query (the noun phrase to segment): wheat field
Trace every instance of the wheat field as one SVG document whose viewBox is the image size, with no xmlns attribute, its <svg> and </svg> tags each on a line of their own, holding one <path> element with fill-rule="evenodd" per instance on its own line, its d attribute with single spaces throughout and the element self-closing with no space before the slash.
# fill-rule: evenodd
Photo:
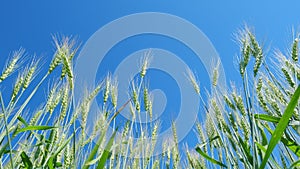
<svg viewBox="0 0 300 169">
<path fill-rule="evenodd" d="M 300 95 L 299 34 L 294 35 L 287 53 L 278 50 L 267 52 L 257 39 L 252 29 L 246 27 L 236 33 L 236 40 L 240 51 L 237 58 L 240 76 L 242 84 L 233 83 L 227 87 L 225 91 L 220 89 L 218 85 L 218 71 L 214 72 L 212 82 L 214 93 L 206 100 L 202 99 L 203 94 L 199 87 L 200 83 L 192 71 L 188 70 L 186 73 L 189 81 L 204 104 L 205 113 L 205 119 L 195 124 L 198 143 L 197 147 L 184 147 L 185 151 L 181 152 L 174 123 L 172 125 L 173 136 L 163 145 L 164 151 L 159 155 L 153 155 L 160 127 L 160 123 L 154 121 L 147 128 L 135 122 L 140 120 L 140 111 L 146 111 L 148 119 L 152 118 L 153 99 L 149 94 L 149 90 L 144 80 L 150 63 L 150 57 L 144 57 L 140 69 L 139 82 L 130 84 L 128 101 L 118 106 L 118 82 L 110 73 L 93 89 L 87 89 L 79 104 L 74 103 L 74 83 L 76 74 L 73 73 L 74 57 L 80 48 L 75 39 L 68 37 L 54 38 L 55 50 L 52 60 L 45 73 L 40 68 L 46 66 L 36 57 L 27 62 L 25 49 L 20 49 L 12 53 L 0 75 L 0 169 L 11 168 L 98 168 L 121 168 L 125 169 L 146 168 L 250 168 L 300 168 L 300 108 L 299 99 Z M 101 111 L 93 126 L 91 134 L 87 134 L 87 117 L 90 112 L 90 105 L 97 97 L 101 99 Z M 130 107 L 131 119 L 120 127 L 115 121 L 125 107 Z M 11 88 L 5 83 L 9 79 L 13 79 L 14 83 Z M 112 134 L 108 134 L 109 125 L 116 129 Z M 36 98 L 46 92 L 45 101 Z M 29 107 L 32 100 L 41 102 L 33 103 L 39 107 Z M 119 137 L 115 136 L 117 131 L 123 134 Z M 45 90 L 45 85 L 50 79 L 51 82 Z M 138 138 L 136 142 L 132 138 Z"/>
</svg>

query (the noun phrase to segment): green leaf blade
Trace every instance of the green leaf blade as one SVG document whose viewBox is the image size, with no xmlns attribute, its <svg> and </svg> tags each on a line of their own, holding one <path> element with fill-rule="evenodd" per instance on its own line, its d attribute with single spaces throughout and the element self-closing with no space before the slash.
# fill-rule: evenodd
<svg viewBox="0 0 300 169">
<path fill-rule="evenodd" d="M 266 153 L 260 166 L 260 169 L 266 168 L 265 167 L 266 165 L 270 156 L 271 155 L 273 150 L 281 138 L 285 130 L 288 125 L 289 121 L 293 114 L 293 112 L 298 103 L 298 102 L 300 95 L 300 86 L 298 86 L 287 107 L 284 112 L 284 113 L 275 129 L 274 133 L 273 133 L 269 143 L 267 149 Z"/>
<path fill-rule="evenodd" d="M 199 154 L 211 162 L 220 166 L 223 167 L 227 168 L 227 166 L 221 162 L 214 159 L 204 152 L 198 147 L 197 146 L 196 150 Z"/>
</svg>

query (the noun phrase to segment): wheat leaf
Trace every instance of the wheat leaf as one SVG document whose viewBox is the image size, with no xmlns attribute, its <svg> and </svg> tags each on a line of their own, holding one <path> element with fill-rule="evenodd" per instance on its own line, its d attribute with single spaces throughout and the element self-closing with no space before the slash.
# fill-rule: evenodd
<svg viewBox="0 0 300 169">
<path fill-rule="evenodd" d="M 227 168 L 227 166 L 221 162 L 214 159 L 201 150 L 198 146 L 196 149 L 196 150 L 198 153 L 211 162 L 220 166 Z"/>
<path fill-rule="evenodd" d="M 277 117 L 265 114 L 256 114 L 254 115 L 255 119 L 264 120 L 265 121 L 278 123 L 280 121 L 280 117 Z"/>
<path fill-rule="evenodd" d="M 98 164 L 97 169 L 103 169 L 105 165 L 105 163 L 107 160 L 109 156 L 110 150 L 114 142 L 114 139 L 116 134 L 117 128 L 112 135 L 109 141 L 106 146 L 102 155 Z"/>
<path fill-rule="evenodd" d="M 23 151 L 20 156 L 21 156 L 22 160 L 23 163 L 26 169 L 30 169 L 33 168 L 33 165 L 26 153 Z"/>
<path fill-rule="evenodd" d="M 300 96 L 300 86 L 298 86 L 298 87 L 284 112 L 284 113 L 275 129 L 274 133 L 273 133 L 269 143 L 268 146 L 266 153 L 260 166 L 260 169 L 266 168 L 265 167 L 272 152 L 275 147 L 282 136 L 285 130 L 288 125 L 289 121 L 293 114 L 294 110 L 298 103 L 298 100 Z"/>
<path fill-rule="evenodd" d="M 48 126 L 29 126 L 22 128 L 18 130 L 15 134 L 16 135 L 22 132 L 36 130 L 47 130 L 55 128 L 56 128 L 58 127 Z"/>
</svg>

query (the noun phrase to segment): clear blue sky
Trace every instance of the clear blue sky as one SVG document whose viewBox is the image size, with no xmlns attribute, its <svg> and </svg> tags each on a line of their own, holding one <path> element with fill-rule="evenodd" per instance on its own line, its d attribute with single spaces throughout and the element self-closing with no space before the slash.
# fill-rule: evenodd
<svg viewBox="0 0 300 169">
<path fill-rule="evenodd" d="M 227 75 L 227 80 L 238 80 L 238 72 L 234 66 L 234 61 L 239 50 L 237 44 L 233 41 L 234 37 L 233 34 L 246 23 L 250 26 L 254 27 L 260 41 L 264 42 L 267 47 L 272 46 L 271 50 L 275 48 L 278 48 L 284 51 L 288 47 L 292 37 L 291 32 L 292 27 L 299 28 L 300 22 L 300 13 L 299 11 L 300 1 L 296 0 L 279 1 L 273 1 L 269 0 L 263 1 L 256 0 L 250 1 L 237 0 L 233 1 L 202 1 L 198 0 L 188 1 L 155 0 L 151 1 L 134 1 L 130 0 L 124 1 L 90 1 L 68 0 L 64 1 L 58 0 L 45 1 L 31 0 L 27 1 L 0 1 L 0 67 L 2 68 L 11 51 L 24 47 L 29 55 L 34 53 L 38 56 L 43 56 L 45 64 L 51 61 L 53 52 L 52 35 L 57 33 L 67 35 L 77 35 L 79 40 L 84 44 L 93 33 L 106 24 L 120 17 L 139 12 L 161 12 L 175 15 L 187 20 L 195 25 L 206 34 L 218 52 Z M 141 44 L 130 41 L 127 45 L 131 46 L 133 51 L 143 47 L 152 47 L 173 48 L 165 44 L 163 38 L 161 43 L 147 44 L 137 47 Z M 147 39 L 146 35 L 143 40 L 141 37 L 135 37 L 137 42 Z M 125 50 L 121 44 L 114 49 Z M 174 42 L 168 44 L 178 45 Z M 124 46 L 128 42 L 124 42 Z"/>
<path fill-rule="evenodd" d="M 0 65 L 2 66 L 5 59 L 10 52 L 22 46 L 31 54 L 43 55 L 50 60 L 53 47 L 51 43 L 51 35 L 57 33 L 68 35 L 78 35 L 79 39 L 84 43 L 92 34 L 102 26 L 117 18 L 130 14 L 140 12 L 161 12 L 173 14 L 183 18 L 194 24 L 205 33 L 212 42 L 220 55 L 225 69 L 230 72 L 234 71 L 234 75 L 238 75 L 234 69 L 232 60 L 238 51 L 238 48 L 233 40 L 233 33 L 245 23 L 254 27 L 260 40 L 277 47 L 284 49 L 287 45 L 290 39 L 290 31 L 292 26 L 299 27 L 300 23 L 299 1 L 295 0 L 281 1 L 234 1 L 172 1 L 168 0 L 162 1 L 105 1 L 93 1 L 85 2 L 76 0 L 74 1 L 61 1 L 57 0 L 45 1 L 29 0 L 31 1 L 0 1 L 0 52 L 1 60 Z"/>
</svg>

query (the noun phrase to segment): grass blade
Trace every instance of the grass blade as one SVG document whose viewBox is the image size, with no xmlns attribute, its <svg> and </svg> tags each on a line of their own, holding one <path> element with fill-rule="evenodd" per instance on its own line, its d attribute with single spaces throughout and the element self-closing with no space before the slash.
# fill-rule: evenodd
<svg viewBox="0 0 300 169">
<path fill-rule="evenodd" d="M 88 157 L 84 163 L 84 166 L 83 164 L 82 169 L 88 169 L 89 165 L 87 164 L 91 161 L 92 161 L 98 150 L 103 140 L 103 137 L 104 139 L 106 133 L 104 132 L 102 132 L 96 144 L 92 150 Z"/>
<path fill-rule="evenodd" d="M 260 151 L 261 149 L 261 153 L 262 151 L 265 155 L 266 150 L 266 146 L 264 146 L 260 144 L 257 142 L 254 143 L 257 145 L 257 146 Z M 279 166 L 279 165 L 271 156 L 270 159 L 272 161 L 272 165 L 274 165 L 278 168 L 281 168 L 281 166 Z"/>
<path fill-rule="evenodd" d="M 260 166 L 260 169 L 266 168 L 265 167 L 270 156 L 273 150 L 282 136 L 285 130 L 288 125 L 289 121 L 293 114 L 293 112 L 298 103 L 298 100 L 300 96 L 300 86 L 298 86 L 298 87 L 291 99 L 287 107 L 284 112 L 284 113 L 275 129 L 274 133 L 273 133 L 269 143 L 268 146 L 266 153 Z"/>
<path fill-rule="evenodd" d="M 97 166 L 97 169 L 103 169 L 107 160 L 109 156 L 110 150 L 114 142 L 114 139 L 116 134 L 117 128 L 112 135 L 104 150 L 104 152 L 103 152 L 99 162 Z"/>
<path fill-rule="evenodd" d="M 287 139 L 282 137 L 281 140 L 282 143 L 286 146 L 299 157 L 300 157 L 300 147 L 296 142 L 291 139 Z"/>
<path fill-rule="evenodd" d="M 288 137 L 287 138 L 281 137 L 281 142 L 287 147 L 294 153 L 299 157 L 300 157 L 300 147 L 295 141 Z M 273 133 L 272 129 L 265 125 L 264 126 L 270 134 L 274 134 Z M 286 136 L 288 136 L 287 134 Z"/>
<path fill-rule="evenodd" d="M 297 167 L 300 167 L 300 160 L 299 160 L 295 162 L 289 167 L 289 169 L 293 169 Z"/>
<path fill-rule="evenodd" d="M 29 169 L 33 168 L 33 165 L 26 153 L 23 151 L 21 154 L 22 161 L 24 165 L 24 168 Z"/>
<path fill-rule="evenodd" d="M 102 141 L 103 141 L 103 137 L 104 138 L 106 133 L 104 132 L 102 132 L 96 144 L 92 150 L 88 157 L 84 163 L 83 167 L 81 168 L 84 169 L 88 169 L 88 163 L 90 163 L 94 158 L 94 157 L 96 154 Z M 119 110 L 115 112 L 111 119 L 109 121 L 107 125 L 109 125 L 112 121 L 126 106 L 131 100 L 130 98 Z M 103 130 L 106 131 L 108 126 L 105 126 L 107 127 Z"/>
<path fill-rule="evenodd" d="M 198 153 L 211 162 L 220 166 L 227 168 L 227 166 L 221 162 L 214 159 L 204 152 L 198 147 L 197 146 L 196 150 Z"/>
<path fill-rule="evenodd" d="M 55 128 L 56 128 L 58 127 L 48 126 L 29 126 L 25 127 L 17 131 L 15 134 L 16 135 L 22 132 L 36 130 L 47 130 Z"/>
<path fill-rule="evenodd" d="M 24 119 L 20 116 L 18 116 L 17 119 L 25 125 L 26 128 L 28 125 L 28 123 L 24 120 L 26 119 Z"/>
<path fill-rule="evenodd" d="M 215 140 L 220 138 L 220 136 L 216 136 L 212 138 L 208 138 L 207 141 L 204 142 L 198 145 L 197 147 L 201 148 L 208 144 L 209 143 L 210 143 Z"/>
<path fill-rule="evenodd" d="M 262 120 L 270 122 L 278 123 L 280 121 L 280 117 L 277 117 L 265 114 L 256 114 L 254 115 L 255 119 L 257 119 Z"/>
<path fill-rule="evenodd" d="M 47 164 L 47 165 L 50 169 L 53 168 L 54 168 L 54 160 L 57 156 L 69 143 L 74 136 L 75 138 L 75 134 L 73 133 L 62 145 L 58 148 L 56 152 L 54 152 L 52 156 L 48 159 Z"/>
<path fill-rule="evenodd" d="M 250 164 L 253 164 L 253 155 L 251 153 L 250 147 L 248 143 L 247 145 L 247 141 L 249 140 L 244 141 L 239 135 L 238 138 L 238 139 L 242 149 L 244 153 L 247 158 L 247 159 Z M 245 160 L 244 162 L 246 162 Z"/>
</svg>

